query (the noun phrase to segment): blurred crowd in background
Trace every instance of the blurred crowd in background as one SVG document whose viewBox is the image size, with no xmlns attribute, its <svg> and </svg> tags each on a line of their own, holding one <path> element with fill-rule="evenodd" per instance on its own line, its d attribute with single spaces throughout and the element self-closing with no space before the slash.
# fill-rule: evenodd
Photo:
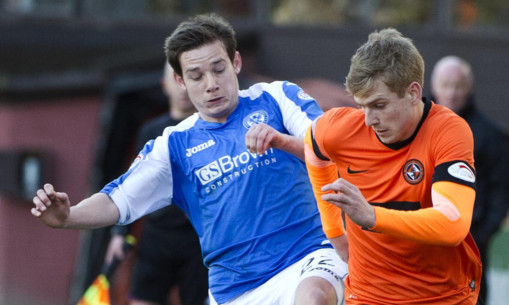
<svg viewBox="0 0 509 305">
<path fill-rule="evenodd" d="M 32 15 L 55 17 L 78 17 L 87 19 L 114 18 L 144 19 L 163 18 L 215 11 L 228 18 L 254 19 L 279 25 L 323 25 L 370 24 L 378 26 L 419 25 L 428 25 L 438 21 L 443 26 L 471 30 L 476 28 L 503 27 L 508 25 L 509 2 L 502 0 L 482 1 L 470 0 L 436 1 L 404 0 L 240 0 L 217 0 L 213 1 L 201 0 L 115 0 L 109 1 L 87 0 L 2 0 L 0 10 L 7 14 Z"/>
</svg>

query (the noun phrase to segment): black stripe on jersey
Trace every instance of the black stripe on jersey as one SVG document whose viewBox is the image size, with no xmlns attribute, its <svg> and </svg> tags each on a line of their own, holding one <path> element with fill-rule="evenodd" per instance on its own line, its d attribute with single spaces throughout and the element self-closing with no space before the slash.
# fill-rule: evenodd
<svg viewBox="0 0 509 305">
<path fill-rule="evenodd" d="M 376 203 L 370 202 L 371 205 L 376 206 L 384 207 L 384 208 L 403 211 L 410 211 L 419 210 L 421 207 L 420 202 L 400 201 L 389 201 L 391 202 L 381 203 Z M 380 233 L 378 232 L 365 227 L 362 227 L 362 231 L 363 230 L 375 233 Z"/>
<path fill-rule="evenodd" d="M 316 156 L 320 159 L 326 161 L 330 161 L 330 159 L 329 159 L 322 154 L 319 149 L 318 145 L 315 140 L 314 135 L 314 129 L 313 127 L 310 133 L 311 134 L 311 138 L 313 150 Z M 314 128 L 314 125 L 313 126 Z"/>
<path fill-rule="evenodd" d="M 391 202 L 381 203 L 376 203 L 370 202 L 371 205 L 376 206 L 384 207 L 384 208 L 403 211 L 410 211 L 419 210 L 421 207 L 420 202 L 400 201 L 389 201 Z"/>
<path fill-rule="evenodd" d="M 433 183 L 440 181 L 448 181 L 460 184 L 471 187 L 475 190 L 475 182 L 466 181 L 466 180 L 458 178 L 454 176 L 449 173 L 449 168 L 454 164 L 460 162 L 468 167 L 475 176 L 475 170 L 467 162 L 460 160 L 453 160 L 455 161 L 446 162 L 439 165 L 435 167 L 435 171 L 433 175 L 432 182 Z"/>
</svg>

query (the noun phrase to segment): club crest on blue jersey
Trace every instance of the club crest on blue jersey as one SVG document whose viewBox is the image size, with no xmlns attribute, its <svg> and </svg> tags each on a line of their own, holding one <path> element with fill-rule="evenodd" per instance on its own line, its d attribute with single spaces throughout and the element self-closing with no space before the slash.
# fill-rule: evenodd
<svg viewBox="0 0 509 305">
<path fill-rule="evenodd" d="M 423 165 L 420 161 L 415 159 L 410 159 L 412 160 L 407 161 L 403 167 L 402 173 L 406 181 L 410 184 L 417 184 L 423 180 L 424 176 L 424 169 Z"/>
<path fill-rule="evenodd" d="M 298 93 L 298 97 L 302 100 L 313 100 L 313 99 L 308 93 L 303 90 L 300 90 Z"/>
<path fill-rule="evenodd" d="M 249 115 L 244 118 L 243 122 L 243 126 L 247 129 L 248 129 L 253 125 L 261 123 L 263 123 L 267 124 L 268 120 L 268 114 L 266 111 L 262 110 L 258 110 L 249 114 Z"/>
</svg>

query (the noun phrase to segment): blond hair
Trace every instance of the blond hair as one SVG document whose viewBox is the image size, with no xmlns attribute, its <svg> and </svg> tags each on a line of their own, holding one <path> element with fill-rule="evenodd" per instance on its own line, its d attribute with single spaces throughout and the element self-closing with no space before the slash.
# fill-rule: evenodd
<svg viewBox="0 0 509 305">
<path fill-rule="evenodd" d="M 359 47 L 351 60 L 350 70 L 345 83 L 346 88 L 352 95 L 360 97 L 366 97 L 372 92 L 377 82 L 382 81 L 393 92 L 397 93 L 399 97 L 403 96 L 406 89 L 412 82 L 418 82 L 422 87 L 424 83 L 424 62 L 421 55 L 410 39 L 405 37 L 395 29 L 389 28 L 378 32 L 376 31 L 370 34 L 366 43 Z"/>
</svg>

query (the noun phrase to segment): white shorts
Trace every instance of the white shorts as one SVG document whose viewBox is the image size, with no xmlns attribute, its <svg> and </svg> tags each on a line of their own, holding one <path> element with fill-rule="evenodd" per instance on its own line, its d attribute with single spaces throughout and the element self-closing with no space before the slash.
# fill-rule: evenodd
<svg viewBox="0 0 509 305">
<path fill-rule="evenodd" d="M 300 282 L 309 277 L 316 276 L 324 279 L 331 283 L 335 288 L 338 301 L 337 305 L 344 304 L 344 281 L 348 273 L 348 269 L 347 264 L 340 259 L 334 249 L 328 248 L 324 248 L 316 250 L 282 271 L 260 286 L 244 293 L 234 299 L 223 304 L 226 305 L 250 305 L 254 304 L 275 305 L 293 305 L 295 296 L 296 289 Z M 218 305 L 211 294 L 209 289 L 209 297 L 210 305 Z"/>
</svg>

